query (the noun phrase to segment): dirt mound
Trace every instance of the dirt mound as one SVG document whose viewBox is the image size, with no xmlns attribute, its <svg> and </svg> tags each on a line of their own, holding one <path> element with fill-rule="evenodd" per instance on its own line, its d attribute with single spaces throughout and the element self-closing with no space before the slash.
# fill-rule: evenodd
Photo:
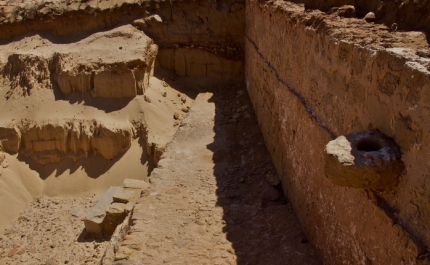
<svg viewBox="0 0 430 265">
<path fill-rule="evenodd" d="M 6 98 L 12 98 L 29 95 L 36 90 L 50 88 L 57 85 L 62 93 L 67 94 L 74 92 L 80 92 L 91 91 L 92 97 L 106 97 L 110 98 L 133 97 L 137 95 L 143 95 L 149 84 L 149 79 L 157 51 L 157 46 L 145 34 L 129 25 L 125 25 L 112 30 L 94 34 L 75 43 L 70 39 L 56 39 L 52 36 L 36 34 L 29 34 L 20 40 L 4 45 L 2 51 L 0 63 L 5 65 L 1 71 L 3 82 L 9 85 L 11 89 L 6 93 Z"/>
</svg>

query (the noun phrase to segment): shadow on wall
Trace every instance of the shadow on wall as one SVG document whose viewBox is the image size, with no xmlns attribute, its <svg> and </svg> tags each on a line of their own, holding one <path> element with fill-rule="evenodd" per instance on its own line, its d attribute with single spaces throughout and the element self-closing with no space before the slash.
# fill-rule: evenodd
<svg viewBox="0 0 430 265">
<path fill-rule="evenodd" d="M 215 134 L 214 142 L 207 147 L 213 154 L 214 167 L 213 172 L 217 182 L 217 205 L 223 207 L 225 225 L 223 232 L 227 233 L 227 238 L 233 246 L 239 265 L 252 264 L 301 264 L 319 264 L 315 254 L 309 245 L 296 216 L 282 192 L 278 178 L 262 136 L 244 84 L 238 84 L 219 87 L 213 91 L 207 91 L 214 93 L 210 101 L 215 104 L 214 130 Z"/>
<path fill-rule="evenodd" d="M 196 101 L 190 112 L 193 117 L 185 123 L 187 129 L 178 132 L 178 143 L 186 145 L 186 141 L 199 141 L 199 136 L 205 138 L 210 157 L 212 161 L 212 177 L 216 182 L 216 187 L 210 187 L 207 191 L 215 189 L 217 210 L 214 209 L 211 201 L 208 211 L 203 203 L 196 212 L 205 211 L 205 226 L 222 225 L 222 231 L 217 230 L 205 247 L 211 250 L 202 252 L 202 256 L 209 259 L 211 264 L 268 264 L 273 265 L 290 264 L 294 265 L 311 264 L 320 264 L 307 239 L 290 205 L 282 192 L 278 178 L 262 136 L 244 84 L 243 80 L 226 82 L 209 77 L 188 77 L 178 78 L 173 72 L 161 69 L 156 75 L 159 79 L 164 80 L 175 89 L 182 87 L 187 88 L 182 92 L 195 99 L 198 94 L 209 93 L 213 95 L 201 95 L 210 102 Z M 179 159 L 190 150 L 176 151 L 168 154 L 169 159 Z M 200 122 L 211 125 L 198 132 L 189 128 L 200 127 Z M 222 219 L 220 225 L 215 215 L 222 208 Z M 200 135 L 211 131 L 215 132 L 209 139 Z M 192 181 L 194 173 L 186 171 L 187 178 Z M 188 253 L 185 249 L 181 254 L 194 256 L 194 250 Z M 206 151 L 200 161 L 206 164 Z M 182 205 L 180 211 L 189 217 L 189 209 L 182 212 Z M 169 174 L 168 162 L 166 162 L 165 173 Z M 171 172 L 182 172 L 173 174 L 183 174 L 182 170 L 175 169 Z M 207 227 L 202 233 L 211 232 L 211 228 Z M 175 219 L 178 225 L 182 223 L 180 219 Z M 154 175 L 156 186 L 160 185 Z M 199 116 L 203 113 L 214 116 Z M 204 184 L 212 185 L 212 180 Z M 197 234 L 196 242 L 200 240 Z"/>
</svg>

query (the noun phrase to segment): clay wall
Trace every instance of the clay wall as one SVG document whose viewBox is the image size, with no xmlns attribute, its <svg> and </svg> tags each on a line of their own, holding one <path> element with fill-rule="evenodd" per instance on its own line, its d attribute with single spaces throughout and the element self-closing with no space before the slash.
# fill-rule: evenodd
<svg viewBox="0 0 430 265">
<path fill-rule="evenodd" d="M 416 55 L 416 49 L 394 43 L 392 48 L 357 43 L 352 36 L 360 33 L 342 34 L 331 26 L 342 21 L 350 25 L 357 23 L 367 29 L 365 33 L 371 37 L 372 29 L 379 26 L 352 19 L 328 17 L 320 11 L 305 12 L 304 6 L 282 1 L 250 1 L 246 3 L 245 64 L 246 84 L 268 148 L 281 179 L 283 187 L 309 238 L 324 264 L 426 264 L 427 248 L 430 244 L 430 187 L 428 162 L 430 158 L 430 112 L 430 73 L 427 67 L 429 60 Z M 341 135 L 369 129 L 377 129 L 394 140 L 401 147 L 405 168 L 396 186 L 380 191 L 340 187 L 328 181 L 324 172 L 324 148 L 329 141 Z"/>
</svg>

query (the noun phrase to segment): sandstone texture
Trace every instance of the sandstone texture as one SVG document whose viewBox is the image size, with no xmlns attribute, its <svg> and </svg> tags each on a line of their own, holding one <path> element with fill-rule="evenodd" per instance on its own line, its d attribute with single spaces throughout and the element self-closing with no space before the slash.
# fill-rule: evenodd
<svg viewBox="0 0 430 265">
<path fill-rule="evenodd" d="M 428 176 L 426 167 L 430 146 L 426 139 L 430 136 L 428 115 L 430 74 L 427 68 L 430 59 L 418 55 L 417 50 L 428 48 L 428 42 L 424 33 L 417 31 L 402 32 L 394 31 L 382 24 L 371 24 L 360 18 L 345 18 L 315 10 L 305 10 L 304 6 L 282 1 L 247 1 L 246 5 L 245 72 L 247 87 L 265 139 L 283 186 L 311 242 L 324 264 L 426 264 L 427 248 L 430 244 L 429 193 Z M 325 165 L 324 150 L 327 143 L 339 136 L 374 128 L 394 140 L 401 150 L 405 171 L 399 176 L 397 185 L 385 191 L 342 187 L 331 183 L 326 177 L 324 171 Z"/>
<path fill-rule="evenodd" d="M 400 159 L 401 157 L 400 148 L 392 141 L 376 130 L 353 133 L 339 137 L 329 142 L 325 148 L 325 173 L 327 178 L 333 183 L 337 185 L 348 187 L 372 189 L 378 189 L 380 190 L 392 188 L 397 182 L 399 176 L 404 168 L 404 166 Z"/>
<path fill-rule="evenodd" d="M 121 128 L 110 129 L 106 125 L 100 124 L 95 120 L 90 121 L 80 120 L 62 120 L 62 121 L 39 123 L 22 121 L 19 124 L 19 129 L 13 125 L 6 127 L 0 127 L 0 134 L 8 136 L 8 132 L 12 132 L 12 137 L 5 137 L 9 139 L 4 146 L 5 151 L 13 154 L 18 152 L 21 149 L 23 156 L 30 157 L 35 161 L 41 164 L 54 163 L 59 162 L 65 158 L 70 158 L 74 161 L 94 155 L 100 154 L 106 159 L 112 159 L 125 152 L 130 148 L 133 135 L 133 128 Z"/>
</svg>

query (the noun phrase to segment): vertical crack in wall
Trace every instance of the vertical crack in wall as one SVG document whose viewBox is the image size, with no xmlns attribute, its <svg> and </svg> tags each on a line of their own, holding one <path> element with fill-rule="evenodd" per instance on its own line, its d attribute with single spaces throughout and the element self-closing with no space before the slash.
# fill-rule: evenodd
<svg viewBox="0 0 430 265">
<path fill-rule="evenodd" d="M 258 47 L 254 41 L 250 39 L 247 35 L 245 35 L 245 39 L 250 43 L 251 43 L 254 48 L 259 56 L 274 73 L 275 73 L 277 80 L 285 86 L 291 94 L 293 94 L 301 103 L 305 108 L 310 117 L 322 128 L 328 133 L 329 133 L 332 138 L 333 139 L 337 138 L 336 134 L 328 127 L 316 113 L 305 98 L 296 90 L 290 87 L 287 83 L 287 82 L 282 79 L 276 69 L 260 51 Z"/>
</svg>

